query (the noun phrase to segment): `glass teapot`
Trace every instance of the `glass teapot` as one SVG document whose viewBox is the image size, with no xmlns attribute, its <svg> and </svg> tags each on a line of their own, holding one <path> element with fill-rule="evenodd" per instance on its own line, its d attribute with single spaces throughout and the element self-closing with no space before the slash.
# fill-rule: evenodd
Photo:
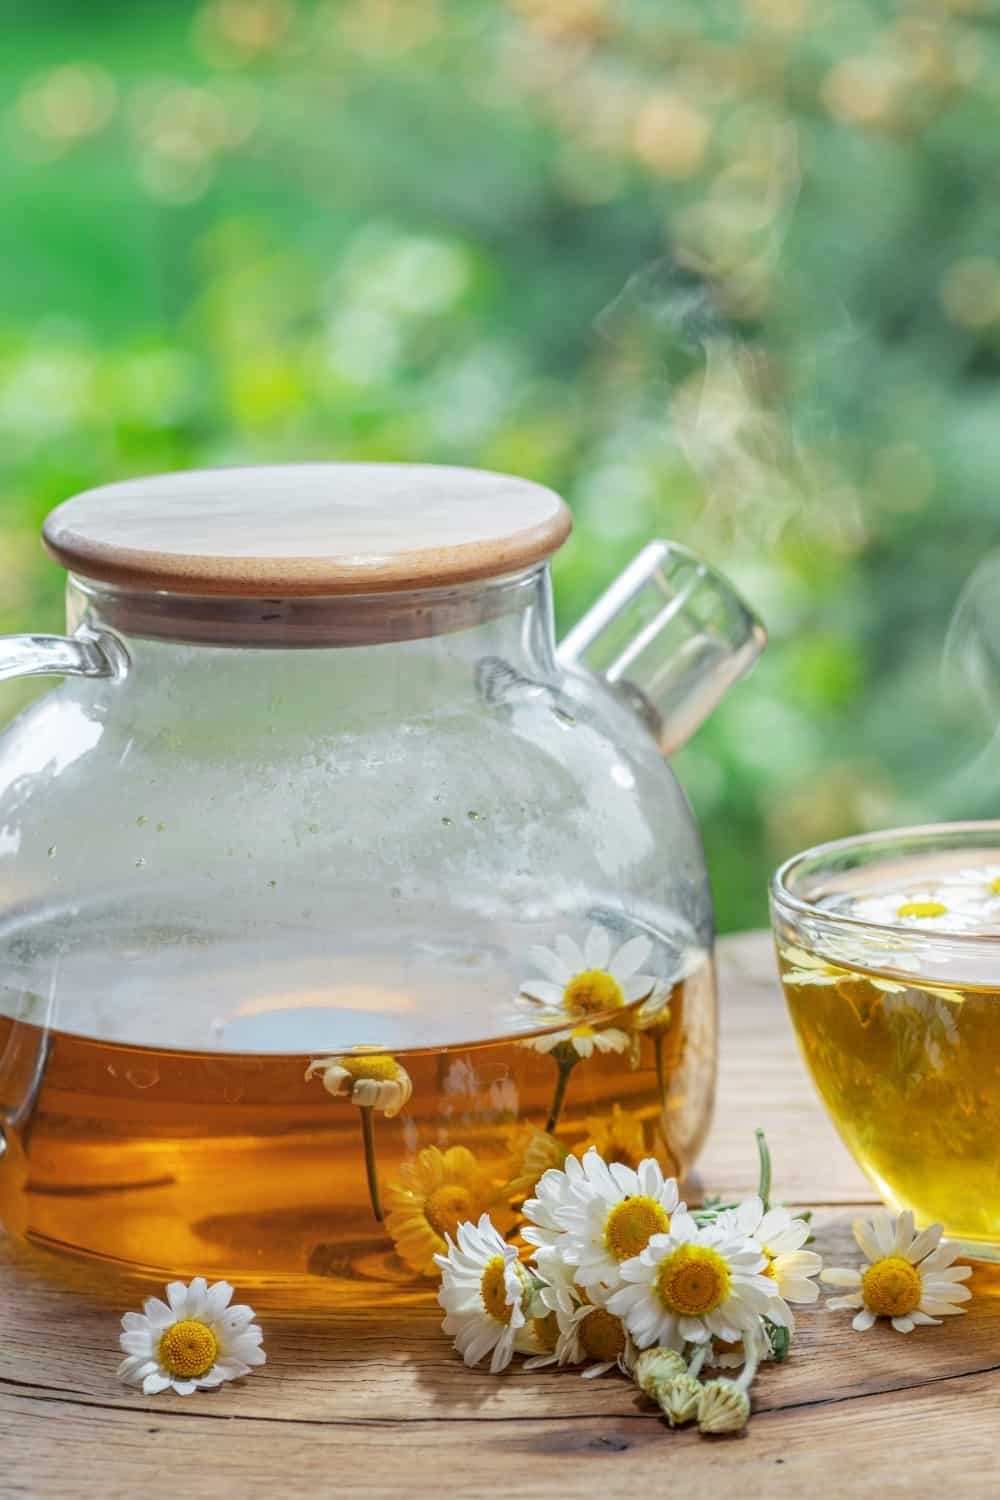
<svg viewBox="0 0 1000 1500">
<path fill-rule="evenodd" d="M 59 674 L 66 679 L 22 714 L 0 741 L 0 1217 L 15 1237 L 163 1276 L 205 1274 L 359 1300 L 427 1292 L 444 1234 L 486 1210 L 507 1233 L 542 1171 L 595 1143 L 609 1161 L 656 1156 L 672 1172 L 690 1167 L 709 1122 L 716 1062 L 711 903 L 702 852 L 688 804 L 665 760 L 762 649 L 763 629 L 725 581 L 680 546 L 651 543 L 558 648 L 554 641 L 548 558 L 570 532 L 569 512 L 556 494 L 523 480 L 463 469 L 382 465 L 314 465 L 179 473 L 90 490 L 55 509 L 45 524 L 46 547 L 68 570 L 68 634 L 0 640 L 0 677 Z"/>
</svg>

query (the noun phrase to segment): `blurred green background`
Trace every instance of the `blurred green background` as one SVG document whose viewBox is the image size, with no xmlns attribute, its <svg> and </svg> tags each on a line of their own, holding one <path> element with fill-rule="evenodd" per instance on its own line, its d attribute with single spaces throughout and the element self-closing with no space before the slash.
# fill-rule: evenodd
<svg viewBox="0 0 1000 1500">
<path fill-rule="evenodd" d="M 555 486 L 573 505 L 577 530 L 555 565 L 564 628 L 649 536 L 678 537 L 730 571 L 771 628 L 770 651 L 676 761 L 705 829 L 723 929 L 764 921 L 766 877 L 777 860 L 809 842 L 895 821 L 997 813 L 992 748 L 1000 700 L 1000 174 L 1000 16 L 991 0 L 507 0 L 168 0 L 0 0 L 0 172 L 0 630 L 60 629 L 62 573 L 42 557 L 36 534 L 45 511 L 73 491 L 129 474 L 195 465 L 330 458 L 450 461 L 516 472 Z M 23 687 L 6 686 L 0 715 L 24 702 Z"/>
</svg>

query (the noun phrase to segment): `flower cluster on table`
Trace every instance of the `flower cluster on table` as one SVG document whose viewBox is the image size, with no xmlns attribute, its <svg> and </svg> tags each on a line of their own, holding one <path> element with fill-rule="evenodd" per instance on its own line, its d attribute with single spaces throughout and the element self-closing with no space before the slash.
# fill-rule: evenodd
<svg viewBox="0 0 1000 1500">
<path fill-rule="evenodd" d="M 742 1203 L 686 1209 L 676 1184 L 649 1158 L 636 1169 L 605 1161 L 595 1149 L 545 1172 L 523 1210 L 527 1223 L 521 1233 L 532 1258 L 503 1238 L 487 1214 L 461 1225 L 439 1261 L 444 1328 L 469 1366 L 488 1359 L 492 1374 L 506 1369 L 515 1354 L 527 1354 L 526 1369 L 574 1365 L 588 1378 L 617 1367 L 657 1401 L 671 1427 L 695 1420 L 704 1434 L 741 1430 L 750 1414 L 749 1390 L 761 1363 L 786 1358 L 795 1330 L 793 1306 L 818 1300 L 817 1278 L 848 1291 L 827 1306 L 856 1309 L 853 1327 L 863 1332 L 883 1316 L 901 1333 L 963 1311 L 970 1267 L 953 1265 L 957 1252 L 942 1243 L 940 1224 L 916 1233 L 910 1212 L 895 1219 L 884 1210 L 854 1224 L 855 1238 L 870 1263 L 862 1270 L 824 1269 L 820 1255 L 809 1248 L 809 1218 L 770 1204 L 770 1157 L 760 1132 L 761 1191 Z M 700 1379 L 706 1367 L 742 1369 L 737 1378 Z"/>
</svg>

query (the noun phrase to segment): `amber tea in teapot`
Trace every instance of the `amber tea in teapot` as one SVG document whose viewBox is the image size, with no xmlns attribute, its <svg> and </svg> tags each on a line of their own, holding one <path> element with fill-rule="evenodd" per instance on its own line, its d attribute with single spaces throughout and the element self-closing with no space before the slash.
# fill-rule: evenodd
<svg viewBox="0 0 1000 1500">
<path fill-rule="evenodd" d="M 322 465 L 159 476 L 86 493 L 58 508 L 45 524 L 46 546 L 68 569 L 69 635 L 0 641 L 0 675 L 63 675 L 0 739 L 0 1216 L 9 1232 L 35 1244 L 156 1274 L 230 1277 L 322 1301 L 426 1295 L 445 1234 L 486 1209 L 511 1233 L 540 1172 L 595 1141 L 612 1161 L 654 1155 L 673 1172 L 692 1163 L 710 1118 L 716 1057 L 711 905 L 698 831 L 663 753 L 681 742 L 761 648 L 762 630 L 727 584 L 685 549 L 652 543 L 559 647 L 554 641 L 548 558 L 570 528 L 564 503 L 537 484 L 475 471 L 383 465 Z"/>
</svg>

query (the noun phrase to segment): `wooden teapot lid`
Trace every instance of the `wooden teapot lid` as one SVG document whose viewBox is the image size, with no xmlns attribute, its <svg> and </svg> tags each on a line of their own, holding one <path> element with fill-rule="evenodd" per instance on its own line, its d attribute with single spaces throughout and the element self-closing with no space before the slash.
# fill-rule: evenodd
<svg viewBox="0 0 1000 1500">
<path fill-rule="evenodd" d="M 94 488 L 64 502 L 47 517 L 43 534 L 47 550 L 64 566 L 85 578 L 136 590 L 251 598 L 378 594 L 451 585 L 518 572 L 548 557 L 570 533 L 571 515 L 559 495 L 529 480 L 456 467 L 344 463 L 199 470 L 155 476 Z"/>
</svg>

